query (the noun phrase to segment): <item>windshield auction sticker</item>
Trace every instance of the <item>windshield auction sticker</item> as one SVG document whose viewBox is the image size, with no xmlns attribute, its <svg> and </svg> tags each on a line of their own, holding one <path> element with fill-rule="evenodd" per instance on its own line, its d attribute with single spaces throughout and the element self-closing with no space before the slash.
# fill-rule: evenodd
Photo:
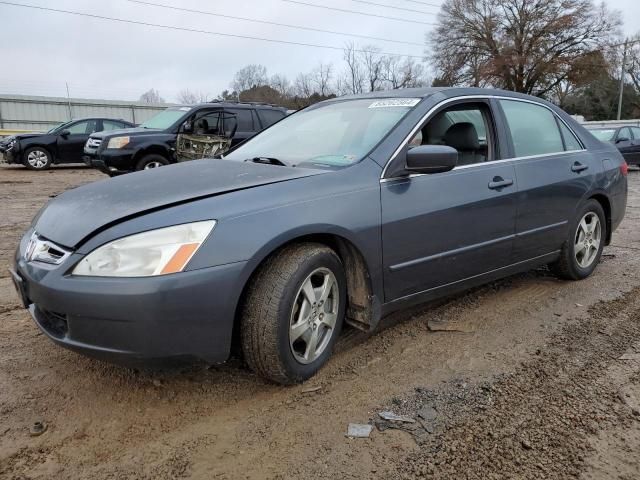
<svg viewBox="0 0 640 480">
<path fill-rule="evenodd" d="M 370 104 L 368 108 L 377 108 L 400 107 L 412 107 L 419 103 L 421 99 L 415 98 L 395 98 L 391 99 L 379 100 Z"/>
</svg>

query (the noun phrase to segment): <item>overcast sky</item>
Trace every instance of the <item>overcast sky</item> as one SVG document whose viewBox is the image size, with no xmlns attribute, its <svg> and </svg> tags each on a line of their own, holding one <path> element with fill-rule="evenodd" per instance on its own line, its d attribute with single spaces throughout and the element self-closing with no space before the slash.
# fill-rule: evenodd
<svg viewBox="0 0 640 480">
<path fill-rule="evenodd" d="M 180 90 L 186 88 L 214 96 L 228 87 L 234 73 L 244 65 L 258 63 L 266 65 L 269 74 L 281 73 L 292 79 L 301 71 L 309 71 L 320 62 L 331 62 L 336 70 L 343 69 L 342 52 L 337 50 L 274 43 L 130 24 L 0 4 L 0 41 L 3 65 L 0 69 L 0 93 L 64 96 L 67 81 L 72 97 L 125 99 L 134 100 L 150 88 L 157 88 L 165 99 L 172 101 Z M 422 43 L 434 20 L 441 0 L 369 0 L 375 3 L 396 6 L 392 8 L 377 7 L 360 0 L 298 0 L 302 2 L 367 13 L 378 17 L 316 8 L 284 0 L 147 0 L 153 3 L 242 17 L 367 36 L 381 37 L 408 42 Z M 351 39 L 360 45 L 375 44 L 386 52 L 421 56 L 425 47 L 293 29 L 137 4 L 124 0 L 11 0 L 19 3 L 176 27 L 338 47 Z M 625 34 L 632 35 L 640 29 L 635 23 L 640 16 L 640 0 L 606 0 L 610 8 L 623 11 Z M 389 17 L 408 19 L 412 22 L 395 21 Z"/>
</svg>

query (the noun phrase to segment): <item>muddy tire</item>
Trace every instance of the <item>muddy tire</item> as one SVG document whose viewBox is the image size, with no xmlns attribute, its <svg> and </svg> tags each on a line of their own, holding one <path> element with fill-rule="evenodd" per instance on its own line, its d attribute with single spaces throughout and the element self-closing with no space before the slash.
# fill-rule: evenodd
<svg viewBox="0 0 640 480">
<path fill-rule="evenodd" d="M 52 157 L 50 152 L 46 148 L 37 146 L 28 149 L 24 152 L 23 159 L 23 163 L 26 168 L 33 170 L 45 170 L 51 167 L 52 161 Z"/>
<path fill-rule="evenodd" d="M 261 376 L 280 384 L 292 384 L 301 382 L 311 377 L 327 362 L 342 326 L 346 301 L 346 280 L 342 263 L 333 250 L 321 244 L 305 243 L 284 248 L 266 260 L 252 280 L 243 305 L 241 321 L 241 340 L 244 356 L 250 368 Z"/>
<path fill-rule="evenodd" d="M 161 155 L 157 154 L 150 154 L 144 156 L 136 165 L 136 171 L 146 170 L 156 168 L 163 166 L 169 165 L 170 162 L 166 158 Z"/>
<path fill-rule="evenodd" d="M 603 208 L 598 201 L 591 199 L 579 208 L 576 216 L 569 229 L 569 235 L 562 248 L 560 259 L 550 267 L 558 277 L 571 280 L 580 280 L 590 276 L 599 262 L 607 235 L 607 229 L 606 219 Z"/>
</svg>

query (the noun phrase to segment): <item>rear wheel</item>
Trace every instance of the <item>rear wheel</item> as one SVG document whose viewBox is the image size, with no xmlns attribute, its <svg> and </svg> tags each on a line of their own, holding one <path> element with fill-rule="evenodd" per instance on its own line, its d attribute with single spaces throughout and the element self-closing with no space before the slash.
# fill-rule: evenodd
<svg viewBox="0 0 640 480">
<path fill-rule="evenodd" d="M 136 167 L 136 171 L 147 170 L 164 166 L 168 165 L 169 161 L 161 155 L 157 154 L 150 154 L 145 156 L 137 163 Z"/>
<path fill-rule="evenodd" d="M 560 259 L 551 267 L 559 276 L 566 279 L 579 280 L 588 277 L 595 269 L 600 259 L 606 238 L 606 220 L 603 208 L 598 201 L 591 199 L 585 203 L 579 211 L 569 231 L 569 237 L 563 247 Z"/>
<path fill-rule="evenodd" d="M 255 372 L 277 383 L 290 384 L 304 381 L 314 375 L 328 360 L 342 326 L 346 301 L 346 281 L 342 263 L 334 251 L 324 245 L 308 243 L 287 247 L 267 260 L 252 281 L 243 307 L 241 323 L 242 346 L 246 361 Z"/>
<path fill-rule="evenodd" d="M 43 147 L 33 147 L 26 150 L 24 154 L 23 164 L 28 168 L 34 170 L 45 170 L 49 168 L 52 163 L 52 158 L 50 153 Z"/>
</svg>

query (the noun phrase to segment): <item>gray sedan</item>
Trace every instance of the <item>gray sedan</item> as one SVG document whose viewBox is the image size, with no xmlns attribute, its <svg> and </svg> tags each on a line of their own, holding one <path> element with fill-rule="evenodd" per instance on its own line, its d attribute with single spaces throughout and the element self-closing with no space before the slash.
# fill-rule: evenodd
<svg viewBox="0 0 640 480">
<path fill-rule="evenodd" d="M 39 327 L 54 343 L 92 356 L 130 364 L 171 357 L 195 358 L 214 363 L 226 360 L 236 340 L 252 370 L 278 383 L 304 382 L 326 363 L 344 324 L 367 331 L 374 330 L 383 316 L 397 310 L 548 263 L 561 278 L 580 280 L 590 275 L 624 214 L 627 194 L 626 164 L 614 146 L 600 142 L 557 107 L 536 98 L 499 90 L 433 88 L 401 90 L 346 97 L 323 102 L 291 115 L 228 153 L 223 159 L 189 162 L 94 183 L 60 194 L 41 210 L 20 242 L 12 275 L 20 296 Z"/>
</svg>

